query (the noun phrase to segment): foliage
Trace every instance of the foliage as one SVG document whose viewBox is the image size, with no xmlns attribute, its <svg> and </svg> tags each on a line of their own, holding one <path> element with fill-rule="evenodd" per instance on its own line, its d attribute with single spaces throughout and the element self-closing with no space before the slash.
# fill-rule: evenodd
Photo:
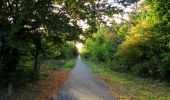
<svg viewBox="0 0 170 100">
<path fill-rule="evenodd" d="M 158 1 L 154 1 L 154 4 L 149 5 L 148 12 L 144 12 L 146 13 L 139 15 L 143 18 L 140 20 L 139 18 L 136 25 L 131 27 L 128 31 L 128 35 L 126 35 L 126 39 L 119 46 L 116 54 L 121 62 L 125 65 L 128 66 L 126 70 L 131 71 L 135 73 L 140 76 L 147 76 L 155 78 L 168 79 L 167 73 L 169 72 L 169 67 L 168 69 L 169 63 L 166 61 L 169 60 L 169 56 L 168 56 L 170 49 L 167 44 L 169 44 L 169 25 L 168 26 L 169 21 L 166 17 L 168 16 L 167 8 L 165 7 L 169 3 Z M 151 14 L 154 14 L 155 12 L 159 13 L 156 16 Z M 164 57 L 167 59 L 164 63 Z M 161 55 L 168 54 L 165 56 L 167 57 Z M 154 9 L 150 8 L 152 7 L 156 8 Z M 162 12 L 166 12 L 163 15 Z M 143 16 L 144 16 L 146 17 L 144 19 Z M 165 17 L 165 19 L 161 18 Z M 161 9 L 161 11 L 158 10 Z M 165 4 L 164 6 L 162 5 Z M 155 17 L 150 17 L 153 16 Z"/>
<path fill-rule="evenodd" d="M 79 40 L 79 35 L 81 34 L 86 35 L 82 30 L 82 26 L 78 25 L 79 21 L 86 21 L 90 28 L 86 32 L 88 34 L 96 31 L 96 23 L 102 22 L 103 15 L 110 16 L 121 11 L 118 7 L 109 5 L 106 1 L 99 2 L 96 0 L 36 0 L 1 0 L 0 3 L 0 78 L 9 81 L 13 80 L 13 76 L 22 77 L 24 73 L 31 77 L 29 73 L 34 74 L 33 77 L 38 77 L 39 75 L 41 63 L 44 59 L 55 57 L 60 55 L 61 51 L 65 56 L 69 57 L 73 55 L 68 55 L 72 47 L 64 48 L 63 43 L 64 44 L 68 41 L 74 41 Z M 63 49 L 69 49 L 65 51 Z"/>
<path fill-rule="evenodd" d="M 85 42 L 85 46 L 86 52 L 85 57 L 88 56 L 101 62 L 101 61 L 105 63 L 109 61 L 110 62 L 110 67 L 114 70 L 124 72 L 132 73 L 139 76 L 151 78 L 156 79 L 165 80 L 169 81 L 170 79 L 168 73 L 170 73 L 170 68 L 169 70 L 170 62 L 170 45 L 169 47 L 170 41 L 170 26 L 169 22 L 170 22 L 169 18 L 170 14 L 168 4 L 169 6 L 170 2 L 169 1 L 157 0 L 145 0 L 140 6 L 138 9 L 138 12 L 133 12 L 129 15 L 130 17 L 129 21 L 124 21 L 120 24 L 116 26 L 113 23 L 112 28 L 112 33 L 116 33 L 117 34 L 113 36 L 109 36 L 112 39 L 102 39 L 108 36 L 107 31 L 106 31 L 95 33 L 96 34 L 101 38 L 93 36 L 94 40 L 90 39 Z M 114 46 L 109 45 L 110 49 L 101 44 L 107 44 L 107 40 L 108 41 Z M 98 41 L 102 41 L 104 43 L 99 43 Z M 111 61 L 106 58 L 112 58 Z M 103 30 L 102 28 L 98 30 Z M 105 35 L 100 35 L 103 34 Z"/>
<path fill-rule="evenodd" d="M 68 42 L 64 44 L 63 44 L 60 49 L 60 55 L 55 57 L 57 59 L 69 59 L 74 58 L 78 56 L 78 52 L 76 47 L 75 44 L 76 46 L 75 42 Z"/>
<path fill-rule="evenodd" d="M 109 55 L 113 54 L 114 50 L 112 50 L 113 46 L 112 40 L 111 38 L 113 35 L 114 34 L 109 31 L 109 28 L 104 27 L 100 29 L 97 31 L 98 32 L 93 34 L 92 38 L 86 39 L 86 41 L 84 47 L 85 47 L 83 51 L 85 57 L 88 58 L 86 57 L 90 57 L 94 60 L 96 59 L 98 61 L 102 61 L 108 63 L 110 63 L 111 59 L 112 61 L 112 56 Z"/>
</svg>

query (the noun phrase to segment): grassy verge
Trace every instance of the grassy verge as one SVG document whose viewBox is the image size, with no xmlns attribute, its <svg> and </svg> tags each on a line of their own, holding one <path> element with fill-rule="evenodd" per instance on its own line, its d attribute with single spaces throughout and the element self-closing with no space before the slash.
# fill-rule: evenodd
<svg viewBox="0 0 170 100">
<path fill-rule="evenodd" d="M 75 65 L 76 59 L 70 59 L 72 60 L 68 60 L 64 66 L 64 67 L 62 68 L 67 70 L 73 68 Z"/>
<path fill-rule="evenodd" d="M 136 77 L 131 75 L 115 72 L 113 71 L 101 64 L 96 64 L 89 61 L 85 61 L 96 75 L 102 80 L 105 84 L 112 92 L 113 96 L 114 96 L 119 100 L 170 100 L 170 88 L 169 84 L 162 82 L 160 82 L 152 81 L 148 79 L 144 79 Z"/>
<path fill-rule="evenodd" d="M 16 87 L 14 88 L 14 92 L 13 96 L 8 97 L 4 97 L 7 98 L 4 100 L 51 100 L 52 95 L 63 85 L 64 81 L 68 79 L 71 69 L 74 67 L 75 63 L 75 59 L 70 59 L 72 60 L 52 60 L 44 61 L 41 67 L 40 78 L 39 80 L 31 83 L 29 83 L 24 86 Z"/>
<path fill-rule="evenodd" d="M 43 62 L 41 70 L 40 75 L 41 73 L 40 77 L 44 78 L 42 77 L 46 76 L 51 73 L 51 71 L 57 70 L 55 71 L 62 71 L 60 70 L 65 71 L 67 71 L 73 68 L 75 64 L 76 60 L 77 59 L 73 59 L 61 60 L 57 60 L 54 59 L 50 60 L 44 61 L 44 64 Z"/>
</svg>

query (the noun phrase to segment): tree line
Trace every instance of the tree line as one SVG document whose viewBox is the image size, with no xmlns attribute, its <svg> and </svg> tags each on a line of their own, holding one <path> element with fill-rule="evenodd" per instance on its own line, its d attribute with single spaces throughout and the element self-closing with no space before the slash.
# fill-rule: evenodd
<svg viewBox="0 0 170 100">
<path fill-rule="evenodd" d="M 96 33 L 95 33 L 89 38 L 85 40 L 84 48 L 82 51 L 82 55 L 86 58 L 90 59 L 97 62 L 103 62 L 113 70 L 125 73 L 131 73 L 138 76 L 148 78 L 163 80 L 170 80 L 170 75 L 169 77 L 170 69 L 170 14 L 169 9 L 170 1 L 160 0 L 144 0 L 142 4 L 138 8 L 136 12 L 131 12 L 129 15 L 129 20 L 124 20 L 119 24 L 113 24 L 112 27 L 108 27 L 101 25 Z"/>
</svg>

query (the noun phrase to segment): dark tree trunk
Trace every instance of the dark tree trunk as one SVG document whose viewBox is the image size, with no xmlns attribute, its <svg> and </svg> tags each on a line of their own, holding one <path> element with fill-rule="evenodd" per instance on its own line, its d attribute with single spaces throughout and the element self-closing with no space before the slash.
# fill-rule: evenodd
<svg viewBox="0 0 170 100">
<path fill-rule="evenodd" d="M 38 77 L 40 72 L 39 59 L 39 49 L 37 47 L 35 53 L 34 66 L 34 72 L 36 76 L 37 77 Z"/>
</svg>

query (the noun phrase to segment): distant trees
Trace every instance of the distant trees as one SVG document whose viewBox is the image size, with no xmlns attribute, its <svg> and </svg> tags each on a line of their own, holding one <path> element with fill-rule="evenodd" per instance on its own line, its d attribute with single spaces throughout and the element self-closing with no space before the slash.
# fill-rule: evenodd
<svg viewBox="0 0 170 100">
<path fill-rule="evenodd" d="M 76 43 L 74 42 L 67 42 L 61 46 L 60 49 L 60 55 L 55 57 L 57 59 L 67 59 L 74 58 L 78 56 L 78 51 L 76 47 Z"/>
<path fill-rule="evenodd" d="M 92 58 L 90 59 L 95 60 L 100 62 L 103 61 L 101 62 L 111 63 L 109 62 L 113 59 L 112 55 L 113 56 L 114 49 L 113 48 L 114 45 L 113 44 L 112 37 L 113 39 L 114 34 L 110 32 L 108 28 L 103 27 L 96 32 L 98 33 L 94 33 L 91 38 L 85 40 L 85 44 L 84 48 L 82 52 L 84 53 L 84 57 L 87 58 Z"/>
<path fill-rule="evenodd" d="M 108 51 L 111 49 L 101 45 L 102 43 L 97 44 L 98 45 L 92 45 L 95 44 L 91 39 L 91 43 L 92 42 L 90 46 L 88 40 L 85 44 L 85 48 L 88 55 L 90 53 L 92 57 L 98 59 L 101 58 L 98 56 L 100 56 L 105 59 L 104 62 L 107 62 L 105 57 L 108 57 L 102 53 L 107 54 L 103 49 L 107 49 L 110 58 L 113 57 L 112 61 L 111 61 L 110 65 L 113 70 L 124 72 L 131 72 L 139 76 L 146 77 L 151 77 L 155 79 L 170 79 L 168 73 L 170 73 L 170 67 L 169 69 L 170 63 L 170 26 L 169 22 L 170 22 L 169 18 L 170 14 L 168 10 L 169 8 L 168 6 L 170 3 L 169 1 L 157 0 L 146 0 L 140 7 L 139 12 L 134 14 L 130 14 L 131 18 L 129 22 L 124 22 L 117 27 L 112 29 L 116 31 L 116 35 L 111 38 L 113 39 L 106 39 L 114 44 L 114 46 L 108 46 L 110 47 L 116 52 Z M 109 36 L 110 32 L 105 31 L 101 34 L 106 34 L 100 37 L 103 37 L 101 38 L 111 37 Z M 86 48 L 96 48 L 94 49 L 86 49 Z M 101 51 L 101 52 L 97 54 L 97 51 Z M 103 30 L 103 28 L 102 28 L 98 30 Z M 102 33 L 96 33 L 99 35 Z M 92 36 L 96 39 L 98 38 L 96 37 Z M 107 42 L 105 40 L 103 44 Z M 94 55 L 99 55 L 94 57 L 93 57 Z M 98 47 L 102 46 L 101 48 Z M 101 40 L 103 39 L 98 39 Z"/>
</svg>

